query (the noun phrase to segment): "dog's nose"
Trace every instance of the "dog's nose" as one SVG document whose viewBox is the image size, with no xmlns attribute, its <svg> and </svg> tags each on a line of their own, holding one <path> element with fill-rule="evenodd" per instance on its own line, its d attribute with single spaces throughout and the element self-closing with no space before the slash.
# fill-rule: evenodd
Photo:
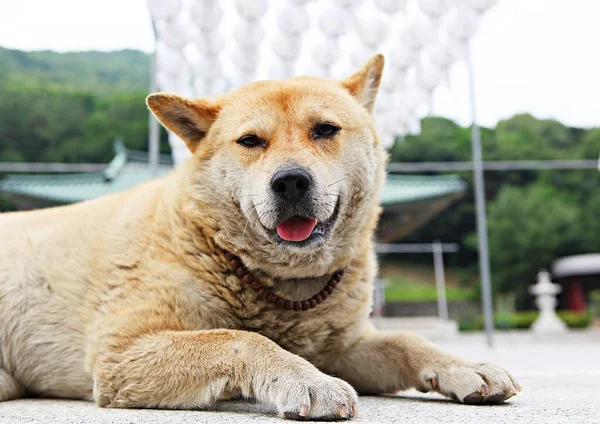
<svg viewBox="0 0 600 424">
<path fill-rule="evenodd" d="M 302 168 L 293 168 L 289 169 L 286 169 L 276 172 L 271 181 L 271 187 L 274 193 L 280 198 L 291 205 L 295 205 L 299 203 L 310 188 L 312 181 L 310 174 Z"/>
</svg>

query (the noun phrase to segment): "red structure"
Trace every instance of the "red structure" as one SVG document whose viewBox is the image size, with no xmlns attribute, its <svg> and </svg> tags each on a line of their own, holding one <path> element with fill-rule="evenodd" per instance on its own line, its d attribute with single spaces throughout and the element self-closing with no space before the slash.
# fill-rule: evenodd
<svg viewBox="0 0 600 424">
<path fill-rule="evenodd" d="M 562 307 L 570 311 L 583 312 L 587 310 L 586 296 L 590 290 L 600 289 L 600 254 L 584 254 L 561 258 L 555 261 L 552 268 L 552 278 L 563 285 L 563 298 Z"/>
<path fill-rule="evenodd" d="M 566 308 L 570 311 L 584 312 L 586 309 L 586 304 L 584 292 L 583 288 L 581 283 L 577 277 L 573 277 L 567 284 L 565 293 L 566 299 Z"/>
</svg>

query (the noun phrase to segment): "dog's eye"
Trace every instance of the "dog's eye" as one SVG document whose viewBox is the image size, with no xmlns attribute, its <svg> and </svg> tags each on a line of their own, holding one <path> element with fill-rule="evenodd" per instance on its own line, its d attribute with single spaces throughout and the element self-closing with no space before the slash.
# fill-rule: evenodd
<svg viewBox="0 0 600 424">
<path fill-rule="evenodd" d="M 337 134 L 340 130 L 340 128 L 332 124 L 326 123 L 319 123 L 314 127 L 313 132 L 313 139 L 326 138 L 330 138 Z"/>
<path fill-rule="evenodd" d="M 244 136 L 237 140 L 237 143 L 243 146 L 248 148 L 259 147 L 264 147 L 266 142 L 256 135 L 252 134 L 249 134 Z"/>
</svg>

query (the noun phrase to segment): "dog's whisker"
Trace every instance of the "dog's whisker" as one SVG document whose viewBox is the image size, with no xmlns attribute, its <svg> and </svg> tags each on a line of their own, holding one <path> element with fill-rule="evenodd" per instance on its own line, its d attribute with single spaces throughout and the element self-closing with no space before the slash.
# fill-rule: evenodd
<svg viewBox="0 0 600 424">
<path fill-rule="evenodd" d="M 243 215 L 246 219 L 246 224 L 245 224 L 242 236 L 242 246 L 243 244 L 245 250 L 248 250 L 248 247 L 245 241 L 245 236 L 247 228 L 250 222 L 250 221 L 246 216 L 246 214 Z M 248 213 L 248 215 L 252 216 L 252 214 L 256 211 L 259 206 L 265 203 L 264 201 L 257 204 L 256 204 L 252 207 Z"/>
<path fill-rule="evenodd" d="M 349 179 L 351 177 L 347 177 L 343 178 L 328 185 L 327 187 L 330 187 L 344 181 Z"/>
</svg>

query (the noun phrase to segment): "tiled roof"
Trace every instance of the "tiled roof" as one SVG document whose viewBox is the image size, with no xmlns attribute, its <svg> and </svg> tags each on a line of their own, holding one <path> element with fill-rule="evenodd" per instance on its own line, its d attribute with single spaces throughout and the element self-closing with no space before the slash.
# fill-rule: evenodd
<svg viewBox="0 0 600 424">
<path fill-rule="evenodd" d="M 465 191 L 466 187 L 466 183 L 456 176 L 445 176 L 401 175 L 388 175 L 387 182 L 382 191 L 381 202 L 383 206 L 387 206 L 414 202 L 423 200 L 434 199 L 451 195 L 457 195 Z"/>
<path fill-rule="evenodd" d="M 115 144 L 116 156 L 103 172 L 98 172 L 74 174 L 50 174 L 8 175 L 0 184 L 0 191 L 59 203 L 70 203 L 86 200 L 121 191 L 132 187 L 151 178 L 151 172 L 147 162 L 147 153 L 127 149 L 121 144 Z M 457 195 L 465 191 L 465 183 L 456 176 L 438 176 L 390 175 L 382 193 L 382 205 L 387 206 L 411 203 L 417 201 L 442 198 Z M 172 162 L 169 155 L 161 155 L 157 175 L 164 175 L 172 169 Z"/>
<path fill-rule="evenodd" d="M 103 172 L 96 172 L 72 174 L 32 174 L 26 175 L 18 174 L 8 175 L 4 180 L 0 181 L 0 191 L 59 203 L 71 203 L 90 199 L 125 190 L 152 178 L 152 174 L 147 162 L 147 153 L 126 149 L 121 143 L 115 145 L 116 155 Z M 172 161 L 170 155 L 160 155 L 157 176 L 166 175 L 172 168 Z"/>
</svg>

